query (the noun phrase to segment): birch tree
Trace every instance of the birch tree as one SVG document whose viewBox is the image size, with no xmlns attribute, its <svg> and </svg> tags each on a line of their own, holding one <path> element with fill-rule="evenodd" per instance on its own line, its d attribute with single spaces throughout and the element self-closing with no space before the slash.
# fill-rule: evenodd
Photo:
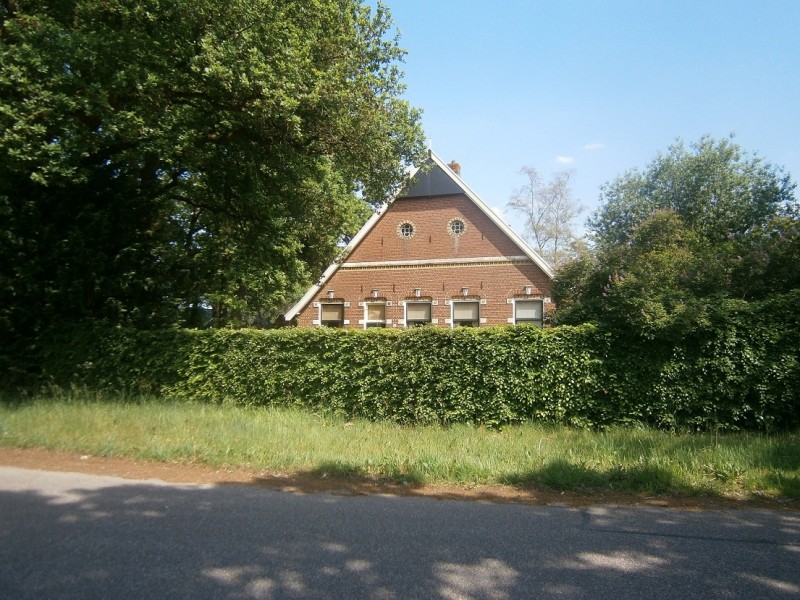
<svg viewBox="0 0 800 600">
<path fill-rule="evenodd" d="M 544 182 L 537 169 L 531 166 L 525 166 L 519 172 L 527 177 L 528 182 L 516 190 L 511 196 L 508 206 L 525 217 L 525 236 L 533 245 L 534 249 L 556 269 L 563 265 L 576 254 L 575 244 L 578 240 L 573 222 L 583 209 L 573 197 L 569 183 L 574 172 L 569 170 L 556 173 L 548 183 Z"/>
</svg>

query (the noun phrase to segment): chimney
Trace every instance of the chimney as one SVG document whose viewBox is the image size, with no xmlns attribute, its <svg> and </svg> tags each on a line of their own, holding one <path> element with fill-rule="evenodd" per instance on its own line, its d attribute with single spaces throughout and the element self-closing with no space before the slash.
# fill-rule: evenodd
<svg viewBox="0 0 800 600">
<path fill-rule="evenodd" d="M 454 160 L 447 164 L 449 168 L 455 173 L 460 176 L 461 172 L 461 167 L 459 163 Z"/>
</svg>

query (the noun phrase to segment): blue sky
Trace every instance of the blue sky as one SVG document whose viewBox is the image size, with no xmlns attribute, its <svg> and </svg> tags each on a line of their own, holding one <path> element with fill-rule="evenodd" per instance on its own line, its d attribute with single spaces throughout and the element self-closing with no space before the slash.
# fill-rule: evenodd
<svg viewBox="0 0 800 600">
<path fill-rule="evenodd" d="M 488 1 L 484 0 L 385 0 L 401 36 L 400 45 L 408 51 L 404 67 L 408 101 L 423 111 L 423 125 L 435 152 L 446 161 L 457 160 L 462 166 L 462 177 L 489 205 L 504 208 L 514 190 L 526 182 L 518 170 L 527 164 L 535 167 L 547 178 L 560 169 L 574 169 L 573 193 L 586 208 L 578 226 L 598 205 L 599 186 L 632 168 L 642 168 L 678 138 L 691 143 L 705 134 L 724 138 L 733 132 L 737 144 L 800 177 L 800 0 L 636 0 Z M 507 212 L 508 221 L 520 231 L 522 221 Z"/>
</svg>

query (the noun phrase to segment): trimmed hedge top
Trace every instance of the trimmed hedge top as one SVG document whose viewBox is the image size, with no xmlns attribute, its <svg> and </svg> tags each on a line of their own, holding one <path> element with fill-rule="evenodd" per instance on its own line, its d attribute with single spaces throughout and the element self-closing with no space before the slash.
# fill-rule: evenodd
<svg viewBox="0 0 800 600">
<path fill-rule="evenodd" d="M 795 312 L 800 292 L 760 305 L 735 304 L 712 326 L 676 342 L 661 344 L 621 338 L 594 325 L 541 329 L 534 327 L 384 330 L 299 329 L 259 330 L 185 330 L 141 331 L 97 326 L 65 329 L 47 337 L 41 348 L 42 371 L 48 382 L 61 386 L 80 385 L 99 389 L 160 394 L 166 397 L 254 405 L 298 405 L 348 416 L 390 420 L 402 423 L 467 422 L 496 427 L 515 422 L 533 420 L 587 427 L 642 423 L 668 428 L 769 429 L 797 425 L 797 395 L 800 388 L 800 330 Z"/>
</svg>

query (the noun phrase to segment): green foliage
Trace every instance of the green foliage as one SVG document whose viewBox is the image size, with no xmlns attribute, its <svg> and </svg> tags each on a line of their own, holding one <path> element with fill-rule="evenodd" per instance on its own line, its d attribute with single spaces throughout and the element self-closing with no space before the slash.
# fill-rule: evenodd
<svg viewBox="0 0 800 600">
<path fill-rule="evenodd" d="M 667 153 L 658 155 L 644 172 L 633 170 L 603 186 L 601 190 L 601 207 L 588 222 L 596 243 L 603 249 L 626 243 L 633 235 L 637 227 L 658 211 L 671 210 L 678 214 L 687 227 L 713 242 L 723 241 L 731 236 L 743 235 L 789 207 L 798 205 L 794 195 L 795 186 L 789 175 L 758 157 L 748 155 L 733 141 L 704 137 L 687 148 L 681 141 L 670 147 Z"/>
<path fill-rule="evenodd" d="M 139 327 L 158 327 L 175 323 L 202 325 L 202 308 L 214 307 L 214 325 L 265 325 L 334 257 L 342 236 L 353 234 L 373 205 L 402 182 L 406 164 L 417 161 L 424 149 L 418 113 L 403 100 L 399 64 L 404 54 L 391 34 L 392 21 L 383 6 L 371 10 L 359 0 L 235 0 L 194 0 L 123 2 L 119 0 L 17 1 L 0 5 L 0 256 L 0 336 L 7 340 L 31 337 L 53 323 L 102 318 Z"/>
<path fill-rule="evenodd" d="M 800 271 L 797 267 L 800 262 L 800 219 L 797 211 L 793 210 L 781 215 L 775 216 L 765 223 L 753 228 L 747 235 L 735 238 L 728 243 L 731 295 L 738 298 L 766 298 L 773 294 L 800 288 Z"/>
<path fill-rule="evenodd" d="M 659 155 L 644 173 L 633 171 L 603 187 L 603 205 L 590 222 L 597 246 L 593 255 L 568 266 L 559 273 L 554 286 L 558 323 L 594 322 L 611 336 L 613 350 L 607 358 L 609 396 L 617 402 L 618 415 L 668 428 L 718 428 L 755 427 L 769 429 L 797 423 L 798 350 L 796 304 L 800 296 L 800 277 L 797 266 L 800 255 L 800 218 L 792 180 L 780 170 L 755 157 L 748 157 L 732 141 L 704 138 L 688 150 L 682 143 L 672 147 L 666 155 Z"/>
<path fill-rule="evenodd" d="M 165 330 L 160 332 L 115 328 L 51 335 L 41 351 L 46 381 L 60 386 L 84 385 L 105 391 L 122 390 L 219 403 L 298 406 L 349 416 L 406 423 L 445 423 L 468 422 L 494 426 L 531 419 L 588 426 L 601 425 L 609 419 L 608 409 L 598 402 L 603 373 L 596 345 L 602 341 L 590 326 L 545 331 L 535 327 L 441 330 L 433 328 L 358 331 L 329 329 L 235 330 Z"/>
<path fill-rule="evenodd" d="M 64 330 L 43 337 L 39 351 L 45 384 L 63 386 L 85 386 L 105 392 L 157 393 L 169 399 L 256 406 L 295 406 L 323 413 L 403 423 L 471 423 L 494 427 L 530 420 L 599 429 L 612 425 L 648 424 L 672 430 L 779 429 L 797 425 L 800 382 L 800 323 L 796 311 L 800 290 L 759 303 L 729 302 L 709 313 L 707 325 L 678 340 L 631 340 L 617 332 L 592 325 L 546 329 L 525 326 L 476 329 L 345 330 L 335 329 L 229 330 L 225 329 L 144 331 L 104 327 L 73 331 Z"/>
<path fill-rule="evenodd" d="M 152 331 L 87 323 L 80 325 L 65 325 L 47 331 L 36 345 L 35 352 L 45 374 L 44 383 L 68 388 L 78 385 L 102 392 L 124 391 L 130 394 L 159 394 L 168 386 L 173 385 L 187 373 L 190 355 L 199 349 L 198 341 L 201 335 L 198 331 L 177 328 Z"/>
<path fill-rule="evenodd" d="M 594 254 L 560 271 L 554 285 L 554 298 L 558 305 L 557 322 L 568 324 L 595 321 L 614 330 L 632 345 L 642 340 L 680 343 L 707 329 L 713 314 L 723 311 L 726 302 L 733 300 L 761 301 L 797 289 L 800 282 L 796 265 L 800 250 L 800 213 L 790 177 L 757 157 L 748 157 L 730 140 L 716 141 L 705 137 L 688 149 L 681 142 L 657 157 L 644 173 L 633 171 L 603 187 L 603 205 L 589 222 L 596 243 Z"/>
<path fill-rule="evenodd" d="M 616 336 L 617 350 L 609 357 L 608 368 L 615 376 L 611 379 L 609 393 L 618 400 L 620 411 L 633 419 L 668 428 L 719 429 L 755 428 L 767 430 L 793 426 L 800 422 L 796 413 L 800 400 L 800 324 L 796 312 L 796 304 L 800 299 L 800 289 L 760 302 L 725 301 L 709 309 L 706 324 L 695 328 L 678 340 L 644 340 L 636 342 L 622 334 Z"/>
</svg>

